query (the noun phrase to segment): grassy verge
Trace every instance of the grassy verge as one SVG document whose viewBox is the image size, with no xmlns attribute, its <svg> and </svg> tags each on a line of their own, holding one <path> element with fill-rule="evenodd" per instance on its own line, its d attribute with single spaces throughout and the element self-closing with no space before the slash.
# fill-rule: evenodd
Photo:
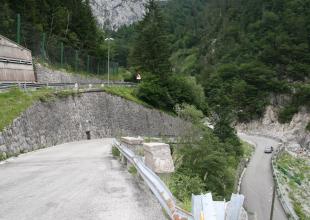
<svg viewBox="0 0 310 220">
<path fill-rule="evenodd" d="M 120 153 L 119 149 L 115 146 L 112 146 L 112 155 L 116 158 L 120 157 Z"/>
<path fill-rule="evenodd" d="M 73 95 L 78 95 L 77 91 L 71 90 L 64 90 L 56 92 L 51 89 L 42 89 L 34 91 L 30 91 L 24 92 L 17 88 L 13 88 L 6 92 L 0 93 L 0 131 L 4 129 L 7 126 L 11 124 L 14 119 L 18 117 L 18 116 L 35 102 L 38 101 L 47 102 L 55 100 L 57 98 L 64 98 Z M 135 88 L 127 87 L 104 87 L 103 90 L 108 93 L 121 97 L 134 102 L 138 104 L 150 108 L 152 107 L 135 96 Z"/>
<path fill-rule="evenodd" d="M 130 165 L 128 169 L 128 172 L 134 176 L 136 176 L 138 172 L 136 168 L 134 167 L 136 166 Z"/>
<path fill-rule="evenodd" d="M 12 123 L 12 121 L 16 118 L 36 101 L 46 96 L 51 93 L 51 90 L 49 90 L 45 89 L 31 92 L 24 92 L 18 89 L 18 88 L 14 88 L 8 91 L 9 92 L 0 93 L 0 131 L 4 129 L 4 127 L 5 127 Z"/>
<path fill-rule="evenodd" d="M 51 89 L 41 89 L 34 91 L 28 91 L 24 92 L 17 88 L 13 88 L 6 92 L 0 93 L 0 132 L 7 126 L 11 124 L 13 120 L 19 116 L 23 112 L 28 108 L 35 102 L 38 101 L 47 102 L 55 100 L 57 98 L 64 98 L 73 95 L 78 94 L 72 90 L 65 90 L 56 92 Z"/>
<path fill-rule="evenodd" d="M 249 158 L 251 157 L 254 150 L 254 147 L 249 143 L 245 141 L 241 140 L 242 148 L 244 153 L 243 156 L 245 158 Z"/>
<path fill-rule="evenodd" d="M 114 95 L 119 96 L 128 100 L 144 106 L 147 107 L 151 108 L 151 106 L 139 99 L 135 94 L 135 88 L 131 87 L 118 87 L 115 86 L 111 87 L 104 87 L 103 90 L 108 93 Z"/>
<path fill-rule="evenodd" d="M 293 206 L 296 213 L 301 220 L 309 220 L 310 212 L 310 202 L 309 198 L 310 194 L 309 195 L 310 189 L 310 164 L 309 159 L 299 158 L 292 155 L 286 152 L 279 157 L 277 164 L 277 168 L 279 171 L 280 183 L 284 186 Z"/>
</svg>

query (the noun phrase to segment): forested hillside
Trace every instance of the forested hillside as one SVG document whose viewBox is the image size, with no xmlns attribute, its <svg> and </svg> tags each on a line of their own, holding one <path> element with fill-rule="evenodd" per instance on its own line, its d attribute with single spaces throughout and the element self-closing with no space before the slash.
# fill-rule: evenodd
<svg viewBox="0 0 310 220">
<path fill-rule="evenodd" d="M 16 26 L 17 14 L 19 13 L 21 17 L 21 44 L 30 48 L 40 47 L 39 44 L 42 32 L 46 33 L 46 38 L 49 43 L 56 41 L 62 41 L 67 45 L 77 49 L 84 49 L 93 55 L 102 55 L 103 51 L 102 46 L 104 38 L 103 33 L 97 26 L 95 17 L 93 15 L 88 1 L 80 0 L 68 0 L 64 1 L 60 0 L 26 0 L 22 1 L 12 0 L 2 0 L 0 6 L 0 33 L 16 41 Z"/>
<path fill-rule="evenodd" d="M 174 112 L 185 119 L 193 122 L 200 129 L 189 132 L 185 140 L 191 143 L 178 146 L 174 149 L 177 167 L 169 185 L 177 198 L 186 204 L 190 199 L 191 194 L 212 191 L 216 198 L 228 197 L 233 192 L 237 166 L 244 156 L 245 150 L 231 125 L 237 121 L 248 122 L 261 117 L 270 101 L 270 94 L 285 94 L 292 97 L 292 101 L 282 108 L 279 117 L 280 122 L 289 122 L 300 106 L 310 107 L 310 87 L 309 83 L 310 69 L 310 18 L 310 1 L 288 0 L 233 0 L 229 1 L 207 0 L 171 0 L 162 6 L 151 1 L 147 8 L 148 12 L 142 21 L 129 27 L 124 27 L 114 34 L 118 59 L 134 73 L 142 73 L 143 79 L 136 92 L 139 98 L 155 107 Z M 206 128 L 200 124 L 203 113 L 213 120 L 215 125 L 213 130 Z"/>
<path fill-rule="evenodd" d="M 216 110 L 225 110 L 229 112 L 233 109 L 238 116 L 239 120 L 246 121 L 260 117 L 263 112 L 270 93 L 290 93 L 295 92 L 294 105 L 304 104 L 309 106 L 310 46 L 310 1 L 288 0 L 274 0 L 270 1 L 260 0 L 247 0 L 219 1 L 215 0 L 203 1 L 195 0 L 191 1 L 187 0 L 176 1 L 172 0 L 166 7 L 167 16 L 169 20 L 171 41 L 172 45 L 171 50 L 172 54 L 170 60 L 178 73 L 190 74 L 195 75 L 204 86 L 209 105 Z"/>
<path fill-rule="evenodd" d="M 283 109 L 281 116 L 283 122 L 289 121 L 293 113 L 297 112 L 300 104 L 309 106 L 310 94 L 309 87 L 310 65 L 310 1 L 288 0 L 274 0 L 270 1 L 260 0 L 240 0 L 224 1 L 210 0 L 206 1 L 200 0 L 172 0 L 163 6 L 164 18 L 169 45 L 170 61 L 174 74 L 195 76 L 204 87 L 207 102 L 211 110 L 229 117 L 237 118 L 241 121 L 247 121 L 261 117 L 264 110 L 269 101 L 268 97 L 272 93 L 293 95 L 292 104 Z M 126 39 L 126 44 L 122 46 L 122 51 L 126 54 L 130 50 L 132 37 L 137 30 L 135 26 L 122 28 L 116 35 L 119 39 Z M 125 64 L 127 60 L 125 55 L 119 57 Z"/>
</svg>

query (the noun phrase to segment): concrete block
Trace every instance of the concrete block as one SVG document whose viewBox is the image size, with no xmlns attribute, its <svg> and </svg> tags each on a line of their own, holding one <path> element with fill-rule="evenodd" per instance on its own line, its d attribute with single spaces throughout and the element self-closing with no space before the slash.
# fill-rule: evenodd
<svg viewBox="0 0 310 220">
<path fill-rule="evenodd" d="M 133 145 L 141 145 L 143 142 L 144 141 L 143 138 L 139 137 L 121 137 L 121 141 L 126 144 Z"/>
<path fill-rule="evenodd" d="M 145 159 L 145 164 L 156 173 L 170 173 L 174 172 L 174 166 L 169 145 L 164 143 L 145 143 L 143 144 Z"/>
</svg>

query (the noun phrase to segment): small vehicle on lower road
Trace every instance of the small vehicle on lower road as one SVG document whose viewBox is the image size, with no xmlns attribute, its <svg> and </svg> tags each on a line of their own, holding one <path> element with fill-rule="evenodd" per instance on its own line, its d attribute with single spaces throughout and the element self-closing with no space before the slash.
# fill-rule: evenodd
<svg viewBox="0 0 310 220">
<path fill-rule="evenodd" d="M 268 146 L 266 147 L 265 148 L 264 153 L 272 153 L 273 151 L 273 147 L 272 146 Z"/>
</svg>

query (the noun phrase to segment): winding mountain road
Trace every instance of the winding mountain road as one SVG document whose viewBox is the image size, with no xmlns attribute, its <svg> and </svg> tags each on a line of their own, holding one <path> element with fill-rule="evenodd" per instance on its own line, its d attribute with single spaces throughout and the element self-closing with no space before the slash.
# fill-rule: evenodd
<svg viewBox="0 0 310 220">
<path fill-rule="evenodd" d="M 240 138 L 251 143 L 255 144 L 256 148 L 255 152 L 246 170 L 241 186 L 241 192 L 245 197 L 245 207 L 249 215 L 249 220 L 270 220 L 270 214 L 271 208 L 273 189 L 273 181 L 271 163 L 272 154 L 265 154 L 264 150 L 266 146 L 273 146 L 275 150 L 278 146 L 278 142 L 272 139 L 267 138 L 258 136 L 254 136 L 243 134 L 239 134 Z M 283 209 L 277 197 L 275 201 L 273 220 L 286 220 L 287 218 Z"/>
<path fill-rule="evenodd" d="M 0 164 L 0 220 L 101 220 L 157 220 L 166 219 L 163 214 L 160 206 L 147 188 L 142 184 L 138 184 L 130 174 L 111 156 L 111 147 L 113 139 L 84 141 L 65 144 L 28 153 L 15 158 L 9 159 L 6 163 Z"/>
</svg>

